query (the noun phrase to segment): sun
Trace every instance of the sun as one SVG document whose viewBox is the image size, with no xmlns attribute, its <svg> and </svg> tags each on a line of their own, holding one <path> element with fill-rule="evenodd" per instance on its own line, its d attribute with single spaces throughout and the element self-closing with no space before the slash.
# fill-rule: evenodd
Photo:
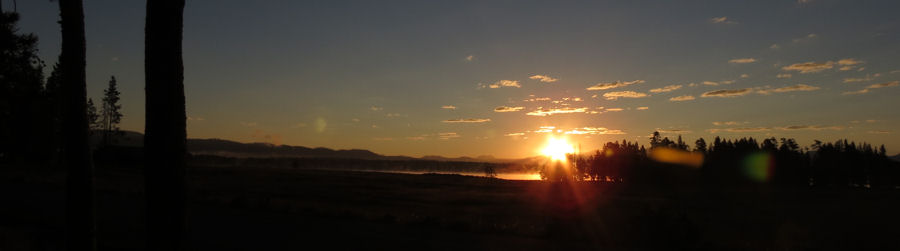
<svg viewBox="0 0 900 251">
<path fill-rule="evenodd" d="M 570 153 L 574 153 L 574 148 L 565 138 L 561 138 L 549 137 L 547 143 L 541 151 L 542 154 L 554 160 L 561 161 L 566 161 L 566 155 Z"/>
</svg>

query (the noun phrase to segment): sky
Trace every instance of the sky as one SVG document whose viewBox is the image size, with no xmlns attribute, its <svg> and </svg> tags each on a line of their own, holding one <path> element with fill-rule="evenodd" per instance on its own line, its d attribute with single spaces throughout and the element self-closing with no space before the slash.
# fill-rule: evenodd
<svg viewBox="0 0 900 251">
<path fill-rule="evenodd" d="M 622 139 L 647 145 L 653 130 L 671 138 L 680 135 L 692 145 L 697 138 L 782 137 L 794 138 L 807 147 L 816 139 L 828 142 L 844 138 L 886 146 L 889 154 L 900 153 L 900 20 L 900 1 L 834 0 L 732 1 L 272 1 L 188 0 L 185 9 L 183 49 L 189 137 L 343 149 L 365 149 L 388 155 L 494 156 L 502 159 L 537 155 L 550 136 L 566 138 L 584 151 L 600 148 L 604 142 Z M 122 130 L 144 131 L 143 41 L 145 1 L 132 0 L 89 1 L 85 1 L 88 96 L 98 101 L 112 74 L 117 78 L 123 105 Z M 51 66 L 59 53 L 58 3 L 47 1 L 18 1 L 21 31 L 38 35 L 40 56 Z M 5 11 L 13 8 L 11 1 L 3 1 Z"/>
</svg>

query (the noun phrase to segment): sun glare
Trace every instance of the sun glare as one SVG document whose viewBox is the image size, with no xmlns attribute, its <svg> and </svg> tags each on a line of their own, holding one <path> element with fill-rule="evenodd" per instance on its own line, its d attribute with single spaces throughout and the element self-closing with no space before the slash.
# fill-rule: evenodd
<svg viewBox="0 0 900 251">
<path fill-rule="evenodd" d="M 564 138 L 558 138 L 550 137 L 547 143 L 541 152 L 544 155 L 552 159 L 552 160 L 565 161 L 566 159 L 566 154 L 574 153 L 574 147 Z"/>
</svg>

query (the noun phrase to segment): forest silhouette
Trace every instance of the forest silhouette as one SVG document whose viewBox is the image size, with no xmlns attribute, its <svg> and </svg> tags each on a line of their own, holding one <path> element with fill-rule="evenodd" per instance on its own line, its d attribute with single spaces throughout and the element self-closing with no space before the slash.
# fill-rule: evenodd
<svg viewBox="0 0 900 251">
<path fill-rule="evenodd" d="M 0 250 L 82 250 L 117 249 L 182 250 L 249 247 L 289 250 L 295 238 L 312 246 L 361 238 L 360 243 L 345 243 L 336 247 L 351 248 L 502 249 L 591 248 L 710 249 L 737 247 L 749 249 L 792 248 L 891 248 L 890 232 L 867 228 L 859 233 L 844 232 L 844 227 L 871 226 L 873 221 L 898 219 L 892 215 L 862 215 L 885 199 L 885 209 L 897 209 L 896 195 L 900 184 L 900 164 L 888 156 L 885 147 L 845 139 L 804 145 L 791 138 L 698 139 L 692 144 L 653 133 L 646 143 L 633 141 L 607 142 L 594 152 L 569 154 L 565 161 L 480 162 L 388 157 L 361 150 L 343 152 L 283 147 L 284 152 L 325 152 L 326 157 L 241 157 L 190 153 L 186 122 L 182 49 L 184 0 L 147 0 L 144 56 L 146 122 L 141 146 L 123 146 L 117 142 L 126 134 L 117 127 L 123 118 L 117 81 L 113 72 L 98 105 L 86 95 L 86 46 L 82 0 L 60 0 L 61 53 L 49 76 L 44 76 L 45 63 L 37 54 L 38 37 L 18 30 L 19 13 L 3 10 L 0 2 L 0 164 L 4 194 L 23 200 L 4 204 L 3 220 L 22 214 L 36 219 L 55 214 L 39 224 L 23 220 L 22 226 L 0 223 Z M 850 204 L 835 210 L 849 214 L 832 228 L 816 229 L 825 216 L 811 211 L 825 208 L 817 199 L 830 196 Z M 722 215 L 735 228 L 751 226 L 777 233 L 738 235 L 742 229 L 716 233 L 724 224 L 700 213 L 732 210 L 756 216 Z M 796 219 L 771 228 L 754 224 L 761 216 L 754 211 L 787 211 L 802 208 L 779 217 Z M 542 181 L 500 181 L 497 174 L 511 170 L 539 172 Z M 357 172 L 361 171 L 442 171 L 482 174 L 486 177 L 435 174 L 424 175 Z M 851 244 L 831 246 L 828 239 L 837 236 Z M 305 226 L 294 236 L 276 238 L 298 226 Z M 248 232 L 222 230 L 219 225 L 228 225 Z M 223 144 L 215 140 L 198 141 L 194 144 Z M 236 144 L 227 146 L 239 149 L 249 146 Z M 768 218 L 760 224 L 777 224 Z M 116 233 L 103 228 L 128 230 Z M 54 200 L 65 200 L 64 208 Z M 805 234 L 823 232 L 811 238 Z"/>
</svg>

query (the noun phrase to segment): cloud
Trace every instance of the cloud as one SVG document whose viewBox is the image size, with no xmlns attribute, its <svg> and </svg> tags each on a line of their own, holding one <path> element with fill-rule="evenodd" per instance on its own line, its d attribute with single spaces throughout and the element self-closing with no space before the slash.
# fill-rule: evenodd
<svg viewBox="0 0 900 251">
<path fill-rule="evenodd" d="M 675 129 L 661 129 L 657 128 L 656 131 L 660 133 L 667 134 L 688 134 L 693 132 L 689 130 Z"/>
<path fill-rule="evenodd" d="M 474 60 L 475 58 L 475 56 L 473 55 L 469 55 L 465 57 L 465 60 L 470 62 Z"/>
<path fill-rule="evenodd" d="M 524 136 L 525 133 L 507 133 L 509 134 L 505 134 L 505 136 Z"/>
<path fill-rule="evenodd" d="M 387 114 L 386 115 L 386 116 L 391 118 L 396 117 L 406 117 L 408 116 L 403 114 L 397 113 L 389 113 Z"/>
<path fill-rule="evenodd" d="M 601 127 L 583 127 L 581 128 L 575 128 L 570 130 L 566 130 L 563 132 L 564 134 L 585 135 L 622 135 L 626 133 L 621 130 L 612 130 L 607 128 Z"/>
<path fill-rule="evenodd" d="M 669 92 L 680 89 L 683 86 L 681 85 L 670 85 L 660 88 L 651 89 L 650 92 L 655 93 L 660 93 Z"/>
<path fill-rule="evenodd" d="M 805 37 L 793 39 L 792 42 L 795 43 L 799 43 L 814 39 L 818 37 L 817 34 L 814 34 L 812 33 L 805 36 Z"/>
<path fill-rule="evenodd" d="M 648 107 L 645 106 L 641 107 L 637 107 L 636 110 L 647 110 L 650 108 Z"/>
<path fill-rule="evenodd" d="M 855 65 L 865 63 L 862 61 L 851 58 L 845 58 L 847 59 L 842 59 L 837 62 L 840 65 Z"/>
<path fill-rule="evenodd" d="M 726 125 L 730 126 L 737 125 L 745 124 L 748 122 L 743 122 L 729 121 L 721 122 L 715 121 L 717 122 L 713 122 L 712 121 L 713 125 L 719 126 Z"/>
<path fill-rule="evenodd" d="M 247 127 L 256 127 L 258 124 L 255 122 L 240 122 L 241 125 Z"/>
<path fill-rule="evenodd" d="M 513 87 L 520 88 L 521 86 L 519 82 L 514 80 L 502 80 L 495 82 L 492 84 L 488 85 L 489 88 L 494 89 L 504 87 Z"/>
<path fill-rule="evenodd" d="M 442 121 L 444 123 L 480 123 L 489 122 L 492 120 L 488 119 L 468 118 L 466 119 L 450 119 Z"/>
<path fill-rule="evenodd" d="M 620 82 L 619 81 L 608 83 L 599 83 L 593 86 L 586 88 L 588 90 L 603 90 L 621 87 L 628 86 L 630 85 L 644 83 L 645 81 L 643 80 L 632 80 L 634 81 L 630 81 Z"/>
<path fill-rule="evenodd" d="M 816 131 L 825 130 L 843 130 L 844 128 L 845 127 L 837 126 L 829 126 L 807 125 L 790 125 L 792 126 L 779 127 L 776 129 L 783 130 L 812 130 Z"/>
<path fill-rule="evenodd" d="M 532 79 L 536 79 L 540 81 L 541 82 L 550 83 L 558 81 L 558 79 L 545 75 L 534 75 L 528 78 Z"/>
<path fill-rule="evenodd" d="M 881 75 L 876 73 L 877 74 L 871 75 L 867 74 L 865 78 L 846 78 L 843 80 L 843 84 L 844 83 L 865 82 L 874 80 L 875 77 L 879 77 Z"/>
<path fill-rule="evenodd" d="M 703 81 L 702 84 L 710 86 L 718 86 L 719 84 L 718 82 L 710 81 Z"/>
<path fill-rule="evenodd" d="M 625 109 L 621 108 L 606 108 L 605 111 L 610 112 L 617 112 L 622 111 Z"/>
<path fill-rule="evenodd" d="M 773 44 L 768 48 L 773 49 L 778 49 L 781 47 L 777 44 Z"/>
<path fill-rule="evenodd" d="M 726 89 L 711 91 L 702 94 L 701 97 L 733 97 L 742 96 L 747 94 L 751 92 L 752 88 L 746 88 L 742 89 Z"/>
<path fill-rule="evenodd" d="M 494 112 L 513 112 L 520 111 L 524 109 L 524 107 L 513 107 L 503 106 L 499 106 L 495 108 L 494 107 Z"/>
<path fill-rule="evenodd" d="M 773 92 L 778 93 L 790 92 L 797 91 L 812 91 L 821 89 L 818 87 L 802 84 L 798 84 L 796 85 L 795 85 L 783 87 L 772 89 L 759 90 L 758 93 L 763 94 L 768 94 Z"/>
<path fill-rule="evenodd" d="M 834 65 L 834 61 L 828 61 L 823 63 L 811 62 L 797 63 L 787 66 L 782 67 L 783 70 L 788 71 L 798 71 L 803 74 L 810 73 L 815 73 L 823 71 L 828 69 L 832 69 Z"/>
<path fill-rule="evenodd" d="M 444 132 L 442 133 L 438 133 L 438 138 L 442 140 L 447 140 L 461 137 L 460 135 L 455 132 Z"/>
<path fill-rule="evenodd" d="M 873 134 L 888 134 L 892 133 L 890 131 L 882 130 L 872 130 L 874 131 L 869 131 L 866 133 Z"/>
<path fill-rule="evenodd" d="M 395 139 L 391 137 L 375 137 L 373 138 L 372 139 L 372 140 L 377 141 L 392 141 Z"/>
<path fill-rule="evenodd" d="M 874 84 L 870 85 L 863 89 L 858 91 L 854 91 L 844 92 L 843 95 L 847 95 L 862 94 L 868 93 L 870 90 L 889 87 L 894 87 L 900 85 L 900 81 L 891 81 L 893 82 L 889 82 Z"/>
<path fill-rule="evenodd" d="M 640 98 L 649 96 L 645 93 L 641 93 L 632 91 L 620 91 L 618 92 L 610 92 L 603 94 L 603 97 L 608 100 L 616 100 L 619 98 Z"/>
<path fill-rule="evenodd" d="M 579 108 L 563 107 L 565 108 L 538 108 L 538 110 L 533 111 L 526 114 L 532 116 L 548 116 L 557 114 L 580 113 L 586 113 L 588 108 L 585 107 Z"/>
<path fill-rule="evenodd" d="M 780 79 L 787 78 L 791 78 L 792 76 L 792 74 L 788 74 L 784 73 L 786 74 L 779 74 L 775 76 Z"/>
<path fill-rule="evenodd" d="M 407 140 L 418 141 L 422 141 L 426 139 L 427 138 L 423 135 L 424 136 L 416 136 L 406 137 Z"/>
<path fill-rule="evenodd" d="M 452 105 L 445 105 L 440 108 L 450 110 L 456 110 L 454 109 L 458 108 Z"/>
<path fill-rule="evenodd" d="M 679 96 L 670 98 L 669 100 L 672 101 L 686 101 L 693 100 L 696 98 L 693 96 L 689 95 L 685 95 L 683 96 Z"/>
<path fill-rule="evenodd" d="M 710 19 L 709 21 L 712 23 L 717 24 L 721 23 L 726 24 L 737 24 L 737 22 L 728 19 L 727 16 L 724 16 L 720 17 L 715 17 Z"/>
<path fill-rule="evenodd" d="M 369 109 L 372 111 L 380 111 L 384 109 L 382 107 L 372 106 Z"/>
<path fill-rule="evenodd" d="M 742 74 L 741 73 L 740 78 L 748 78 L 751 76 L 747 74 Z"/>
<path fill-rule="evenodd" d="M 758 132 L 770 131 L 771 129 L 772 128 L 764 127 L 746 127 L 742 128 L 736 128 L 710 129 L 706 130 L 711 133 L 726 132 L 737 133 Z"/>
<path fill-rule="evenodd" d="M 758 61 L 754 58 L 735 58 L 737 59 L 732 59 L 728 61 L 729 63 L 742 64 L 748 63 L 752 63 Z"/>
</svg>

